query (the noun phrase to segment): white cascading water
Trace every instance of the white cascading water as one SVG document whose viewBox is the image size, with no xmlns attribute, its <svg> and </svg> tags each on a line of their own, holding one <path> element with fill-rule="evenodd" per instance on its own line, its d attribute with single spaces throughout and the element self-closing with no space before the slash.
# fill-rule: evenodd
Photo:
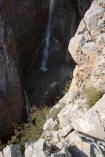
<svg viewBox="0 0 105 157">
<path fill-rule="evenodd" d="M 50 4 L 49 15 L 47 28 L 46 32 L 45 45 L 44 49 L 43 54 L 41 65 L 40 70 L 44 72 L 46 72 L 48 70 L 47 67 L 48 54 L 49 42 L 51 31 L 51 22 L 54 8 L 55 2 L 55 0 L 50 0 Z"/>
</svg>

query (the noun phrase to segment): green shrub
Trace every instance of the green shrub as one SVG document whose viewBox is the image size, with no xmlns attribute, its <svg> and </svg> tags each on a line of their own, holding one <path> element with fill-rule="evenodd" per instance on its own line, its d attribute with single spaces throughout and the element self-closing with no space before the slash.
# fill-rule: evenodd
<svg viewBox="0 0 105 157">
<path fill-rule="evenodd" d="M 25 127 L 24 132 L 21 138 L 21 143 L 20 141 L 21 145 L 23 145 L 28 141 L 34 140 L 38 140 L 39 139 L 41 135 L 43 130 L 43 126 L 46 120 L 46 116 L 49 114 L 50 108 L 46 106 L 45 106 L 41 108 L 33 107 L 32 110 L 32 114 L 31 112 L 32 118 L 32 120 L 34 124 L 29 128 L 29 127 L 26 126 L 28 125 L 25 125 L 26 129 Z"/>
<path fill-rule="evenodd" d="M 97 101 L 102 97 L 105 92 L 99 90 L 95 88 L 86 88 L 88 89 L 84 89 L 84 93 L 85 93 L 87 99 L 87 103 L 89 108 L 96 104 Z"/>
<path fill-rule="evenodd" d="M 23 135 L 22 135 L 20 144 L 23 145 L 28 141 L 34 140 L 38 140 L 39 139 L 41 135 L 43 130 L 43 126 L 46 120 L 47 115 L 49 114 L 50 108 L 51 107 L 44 106 L 40 108 L 34 107 L 32 109 L 31 114 L 32 120 L 34 124 L 31 124 L 33 125 L 29 128 L 26 124 L 25 127 Z"/>
<path fill-rule="evenodd" d="M 26 142 L 33 140 L 38 140 L 40 137 L 42 133 L 43 129 L 43 124 L 44 124 L 46 120 L 46 116 L 48 115 L 51 108 L 46 106 L 44 106 L 40 108 L 36 107 L 32 107 L 31 114 L 31 116 L 33 124 L 32 123 L 30 127 L 28 123 L 25 123 L 20 126 L 15 126 L 14 133 L 11 137 L 10 140 L 8 140 L 4 145 L 1 140 L 0 145 L 0 150 L 1 150 L 8 144 L 21 144 L 19 145 L 24 146 Z"/>
</svg>

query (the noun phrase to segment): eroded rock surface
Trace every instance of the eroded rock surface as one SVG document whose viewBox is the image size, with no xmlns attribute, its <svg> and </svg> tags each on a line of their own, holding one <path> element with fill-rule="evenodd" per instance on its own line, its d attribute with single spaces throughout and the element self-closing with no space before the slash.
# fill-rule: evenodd
<svg viewBox="0 0 105 157">
<path fill-rule="evenodd" d="M 41 140 L 30 142 L 28 142 L 25 147 L 25 151 L 24 156 L 22 153 L 19 145 L 8 145 L 8 146 L 4 148 L 2 152 L 0 152 L 0 157 L 24 157 L 22 156 L 27 157 L 72 157 L 72 156 L 69 151 L 68 148 L 64 148 L 60 149 L 55 146 L 51 145 L 53 146 L 48 146 L 44 140 L 43 139 L 39 139 Z"/>
<path fill-rule="evenodd" d="M 8 23 L 0 16 L 0 138 L 4 138 L 6 136 L 10 135 L 13 130 L 14 125 L 17 123 L 21 122 L 23 118 L 23 99 L 21 85 L 20 79 L 19 77 L 16 63 L 14 59 L 15 57 L 16 49 L 15 44 L 14 35 Z"/>
<path fill-rule="evenodd" d="M 98 138 L 102 140 L 105 140 L 105 94 L 92 108 L 79 118 L 79 117 L 74 120 L 73 121 L 72 125 L 74 126 L 72 127 L 79 131 L 87 134 L 94 137 Z"/>
<path fill-rule="evenodd" d="M 104 157 L 105 155 L 105 142 L 92 138 L 88 136 L 74 131 L 75 132 L 73 132 L 69 135 L 65 141 L 69 142 L 68 143 L 69 146 L 70 144 L 69 150 L 73 156 L 74 157 L 78 157 L 76 156 L 81 157 Z"/>
<path fill-rule="evenodd" d="M 6 146 L 3 150 L 3 157 L 8 157 L 6 156 L 11 157 L 22 157 L 22 154 L 21 149 L 19 145 L 10 145 Z"/>
<path fill-rule="evenodd" d="M 74 72 L 74 77 L 73 82 L 71 87 L 74 91 L 77 88 L 84 87 L 82 86 L 90 87 L 94 86 L 93 87 L 101 89 L 105 89 L 105 85 L 104 87 L 105 81 L 105 75 L 104 71 L 105 65 L 105 22 L 105 9 L 104 4 L 105 2 L 98 1 L 94 1 L 91 6 L 89 10 L 86 13 L 82 21 L 81 21 L 77 31 L 74 37 L 71 39 L 69 47 L 69 50 L 73 58 L 78 65 L 77 66 Z"/>
</svg>

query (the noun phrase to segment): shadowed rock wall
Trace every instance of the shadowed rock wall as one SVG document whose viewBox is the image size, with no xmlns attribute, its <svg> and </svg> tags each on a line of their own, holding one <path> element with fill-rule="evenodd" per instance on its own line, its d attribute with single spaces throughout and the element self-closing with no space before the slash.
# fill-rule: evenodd
<svg viewBox="0 0 105 157">
<path fill-rule="evenodd" d="M 14 61 L 14 56 L 16 52 L 15 46 L 15 42 L 13 32 L 12 32 L 10 27 L 6 21 L 4 21 L 0 16 L 0 138 L 2 138 L 5 136 L 6 136 L 10 135 L 15 124 L 22 121 L 23 117 L 23 101 L 21 85 L 20 80 L 16 66 L 15 59 Z"/>
<path fill-rule="evenodd" d="M 38 44 L 41 38 L 41 33 L 46 25 L 45 24 L 47 20 L 48 14 L 48 4 L 47 6 L 43 4 L 41 0 L 36 1 L 32 0 L 29 1 L 25 0 L 18 0 L 20 1 L 12 0 L 9 1 L 5 0 L 4 1 L 0 0 L 0 138 L 2 138 L 8 136 L 12 133 L 14 125 L 15 127 L 16 123 L 21 123 L 24 116 L 24 102 L 22 85 L 22 81 L 24 73 L 24 71 L 26 72 L 32 63 L 37 47 Z"/>
</svg>

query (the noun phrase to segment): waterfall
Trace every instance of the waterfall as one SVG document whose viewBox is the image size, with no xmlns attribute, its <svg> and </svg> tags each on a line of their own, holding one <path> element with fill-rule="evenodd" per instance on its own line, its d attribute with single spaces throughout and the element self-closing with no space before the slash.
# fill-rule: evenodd
<svg viewBox="0 0 105 157">
<path fill-rule="evenodd" d="M 47 67 L 48 54 L 49 42 L 51 31 L 51 22 L 54 8 L 55 2 L 55 0 L 50 0 L 50 4 L 49 15 L 47 28 L 46 32 L 45 43 L 45 47 L 44 48 L 42 60 L 40 70 L 44 72 L 46 72 L 48 70 Z"/>
<path fill-rule="evenodd" d="M 31 109 L 31 103 L 30 102 L 26 91 L 24 91 L 24 93 L 26 104 L 26 108 L 28 120 L 29 125 L 30 127 L 32 122 L 30 113 Z"/>
</svg>

